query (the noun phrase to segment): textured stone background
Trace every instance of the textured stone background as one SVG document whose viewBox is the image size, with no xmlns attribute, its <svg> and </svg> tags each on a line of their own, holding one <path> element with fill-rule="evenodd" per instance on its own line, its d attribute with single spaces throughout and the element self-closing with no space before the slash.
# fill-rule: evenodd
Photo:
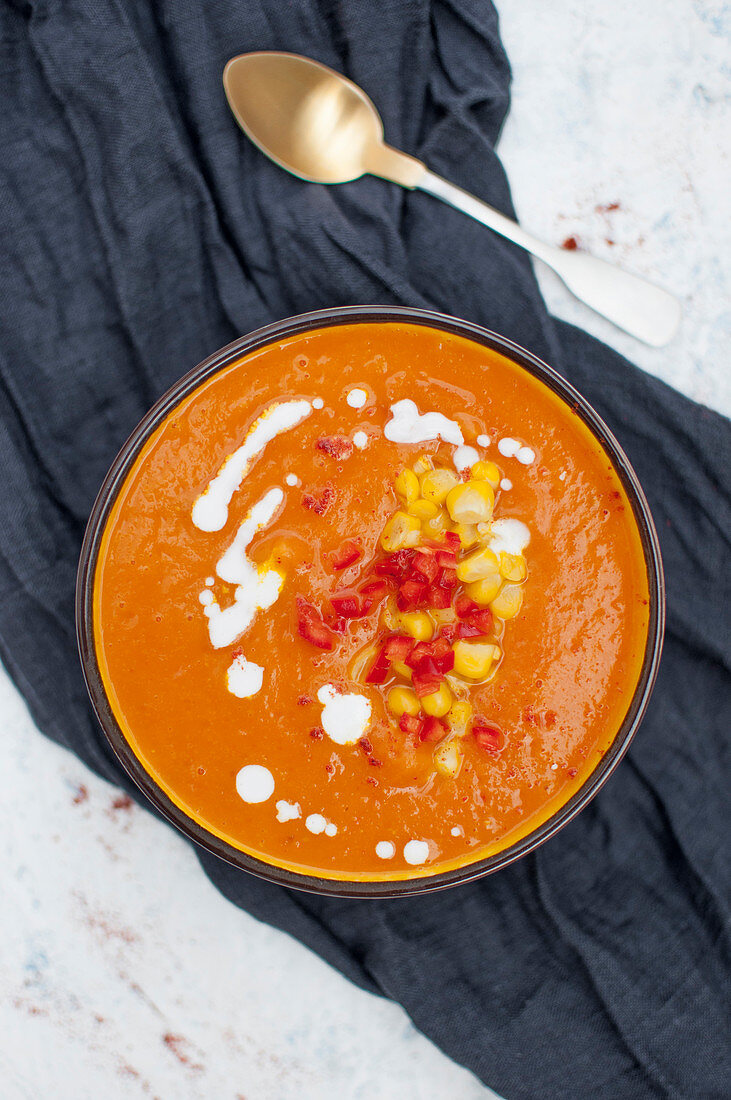
<svg viewBox="0 0 731 1100">
<path fill-rule="evenodd" d="M 476 1100 L 493 1095 L 416 1033 L 401 1009 L 357 990 L 303 948 L 239 912 L 213 891 L 183 840 L 84 770 L 72 757 L 44 740 L 34 728 L 18 695 L 0 671 L 0 717 L 6 765 L 2 837 L 3 903 L 0 910 L 0 1091 L 5 1100 L 86 1100 L 158 1097 L 162 1100 L 357 1100 Z M 551 241 L 576 236 L 584 246 L 662 283 L 684 298 L 683 330 L 671 349 L 643 348 L 573 301 L 548 271 L 539 277 L 554 312 L 584 326 L 675 387 L 726 412 L 731 411 L 728 170 L 727 58 L 731 8 L 715 0 L 581 0 L 501 0 L 503 33 L 514 68 L 514 102 L 501 147 L 523 224 Z"/>
</svg>

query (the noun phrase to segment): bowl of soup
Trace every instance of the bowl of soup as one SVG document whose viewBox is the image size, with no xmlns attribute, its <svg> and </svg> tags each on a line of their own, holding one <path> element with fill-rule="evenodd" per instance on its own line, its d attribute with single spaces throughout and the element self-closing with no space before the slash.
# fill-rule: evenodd
<svg viewBox="0 0 731 1100">
<path fill-rule="evenodd" d="M 549 366 L 507 339 L 467 322 L 430 312 L 390 307 L 351 307 L 292 317 L 243 337 L 201 363 L 156 403 L 121 450 L 101 488 L 85 533 L 77 589 L 77 625 L 82 664 L 92 703 L 114 751 L 147 798 L 186 835 L 228 862 L 279 884 L 342 896 L 396 896 L 445 888 L 496 871 L 533 850 L 575 816 L 616 768 L 645 711 L 660 657 L 664 616 L 663 574 L 656 533 L 639 481 L 611 432 L 583 398 Z"/>
</svg>

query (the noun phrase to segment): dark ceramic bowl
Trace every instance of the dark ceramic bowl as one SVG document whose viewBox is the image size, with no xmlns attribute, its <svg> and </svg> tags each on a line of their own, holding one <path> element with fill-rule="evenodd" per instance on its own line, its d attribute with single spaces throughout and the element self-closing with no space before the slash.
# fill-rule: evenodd
<svg viewBox="0 0 731 1100">
<path fill-rule="evenodd" d="M 91 513 L 82 548 L 77 583 L 76 610 L 78 642 L 85 679 L 96 714 L 111 745 L 126 770 L 152 804 L 188 838 L 237 867 L 278 884 L 316 893 L 358 898 L 394 897 L 440 890 L 488 875 L 523 857 L 559 831 L 589 802 L 617 767 L 645 713 L 657 673 L 662 647 L 665 610 L 663 571 L 657 535 L 645 495 L 628 460 L 611 431 L 583 397 L 550 367 L 511 341 L 477 325 L 438 313 L 404 308 L 355 306 L 322 310 L 282 320 L 242 337 L 203 361 L 176 384 L 149 411 L 122 448 L 105 479 Z M 542 825 L 504 850 L 460 868 L 410 880 L 362 882 L 334 880 L 292 872 L 266 863 L 237 849 L 200 826 L 172 802 L 148 774 L 128 744 L 116 720 L 104 690 L 95 652 L 93 626 L 93 579 L 103 531 L 117 495 L 143 444 L 175 406 L 208 378 L 242 356 L 268 344 L 315 329 L 341 324 L 365 322 L 419 324 L 461 336 L 503 354 L 547 385 L 583 420 L 608 454 L 631 502 L 644 550 L 650 594 L 649 632 L 640 678 L 623 721 L 611 745 L 581 788 Z"/>
</svg>

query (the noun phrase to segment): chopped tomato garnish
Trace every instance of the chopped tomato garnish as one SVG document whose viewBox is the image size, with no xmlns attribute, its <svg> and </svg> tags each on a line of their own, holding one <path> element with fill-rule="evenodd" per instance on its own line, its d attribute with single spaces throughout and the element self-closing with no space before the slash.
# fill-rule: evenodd
<svg viewBox="0 0 731 1100">
<path fill-rule="evenodd" d="M 476 719 L 471 730 L 478 745 L 484 750 L 497 755 L 504 747 L 505 743 L 505 735 L 497 726 L 490 724 L 483 720 Z"/>
<path fill-rule="evenodd" d="M 451 642 L 457 637 L 460 624 L 456 623 L 448 623 L 441 627 L 441 636 Z"/>
<path fill-rule="evenodd" d="M 318 610 L 302 597 L 298 597 L 296 602 L 297 608 L 298 622 L 297 626 L 299 634 L 307 641 L 319 648 L 327 650 L 331 650 L 333 646 L 333 637 L 330 630 L 323 620 Z"/>
<path fill-rule="evenodd" d="M 458 583 L 456 572 L 454 568 L 443 567 L 440 571 L 438 580 L 438 584 L 442 587 L 453 589 Z"/>
<path fill-rule="evenodd" d="M 438 549 L 436 553 L 436 558 L 439 568 L 456 569 L 456 552 L 453 550 Z"/>
<path fill-rule="evenodd" d="M 411 564 L 414 556 L 413 550 L 403 549 L 389 555 L 375 565 L 374 570 L 377 575 L 384 576 L 391 576 L 397 579 L 403 579 L 411 568 Z"/>
<path fill-rule="evenodd" d="M 349 539 L 344 541 L 338 549 L 332 553 L 330 560 L 335 571 L 339 571 L 344 569 L 358 561 L 362 556 L 362 548 L 353 540 Z"/>
<path fill-rule="evenodd" d="M 433 551 L 428 548 L 419 548 L 414 558 L 413 565 L 413 571 L 430 583 L 435 580 L 439 572 L 439 565 Z"/>
<path fill-rule="evenodd" d="M 432 584 L 429 588 L 426 600 L 427 605 L 437 610 L 447 610 L 451 605 L 451 591 L 437 584 Z"/>
<path fill-rule="evenodd" d="M 447 729 L 443 722 L 438 718 L 430 716 L 425 719 L 423 728 L 420 734 L 420 741 L 436 742 L 441 740 L 447 734 Z"/>
<path fill-rule="evenodd" d="M 460 549 L 461 543 L 459 535 L 454 532 L 446 532 L 444 535 L 444 540 L 448 545 L 455 552 Z"/>
<path fill-rule="evenodd" d="M 388 586 L 384 580 L 380 579 L 361 586 L 359 590 L 363 599 L 363 613 L 367 614 L 375 605 L 380 603 L 386 595 L 388 591 Z"/>
<path fill-rule="evenodd" d="M 302 501 L 302 505 L 309 510 L 313 511 L 318 515 L 324 515 L 334 501 L 337 495 L 336 491 L 332 485 L 327 485 L 317 493 L 307 493 L 303 495 Z"/>
<path fill-rule="evenodd" d="M 412 735 L 418 737 L 420 736 L 424 724 L 424 720 L 404 713 L 400 716 L 399 723 L 399 727 L 401 731 Z"/>
</svg>

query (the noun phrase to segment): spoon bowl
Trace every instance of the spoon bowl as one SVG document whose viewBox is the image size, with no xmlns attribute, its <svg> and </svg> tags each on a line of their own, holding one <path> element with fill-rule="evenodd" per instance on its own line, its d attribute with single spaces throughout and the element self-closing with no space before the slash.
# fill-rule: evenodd
<svg viewBox="0 0 731 1100">
<path fill-rule="evenodd" d="M 373 102 L 355 84 L 324 66 L 293 54 L 266 52 L 257 52 L 233 58 L 226 65 L 223 76 L 224 87 L 231 109 L 244 132 L 268 157 L 293 174 L 306 181 L 332 184 L 353 181 L 367 172 L 368 153 L 383 144 L 383 124 Z"/>
</svg>

